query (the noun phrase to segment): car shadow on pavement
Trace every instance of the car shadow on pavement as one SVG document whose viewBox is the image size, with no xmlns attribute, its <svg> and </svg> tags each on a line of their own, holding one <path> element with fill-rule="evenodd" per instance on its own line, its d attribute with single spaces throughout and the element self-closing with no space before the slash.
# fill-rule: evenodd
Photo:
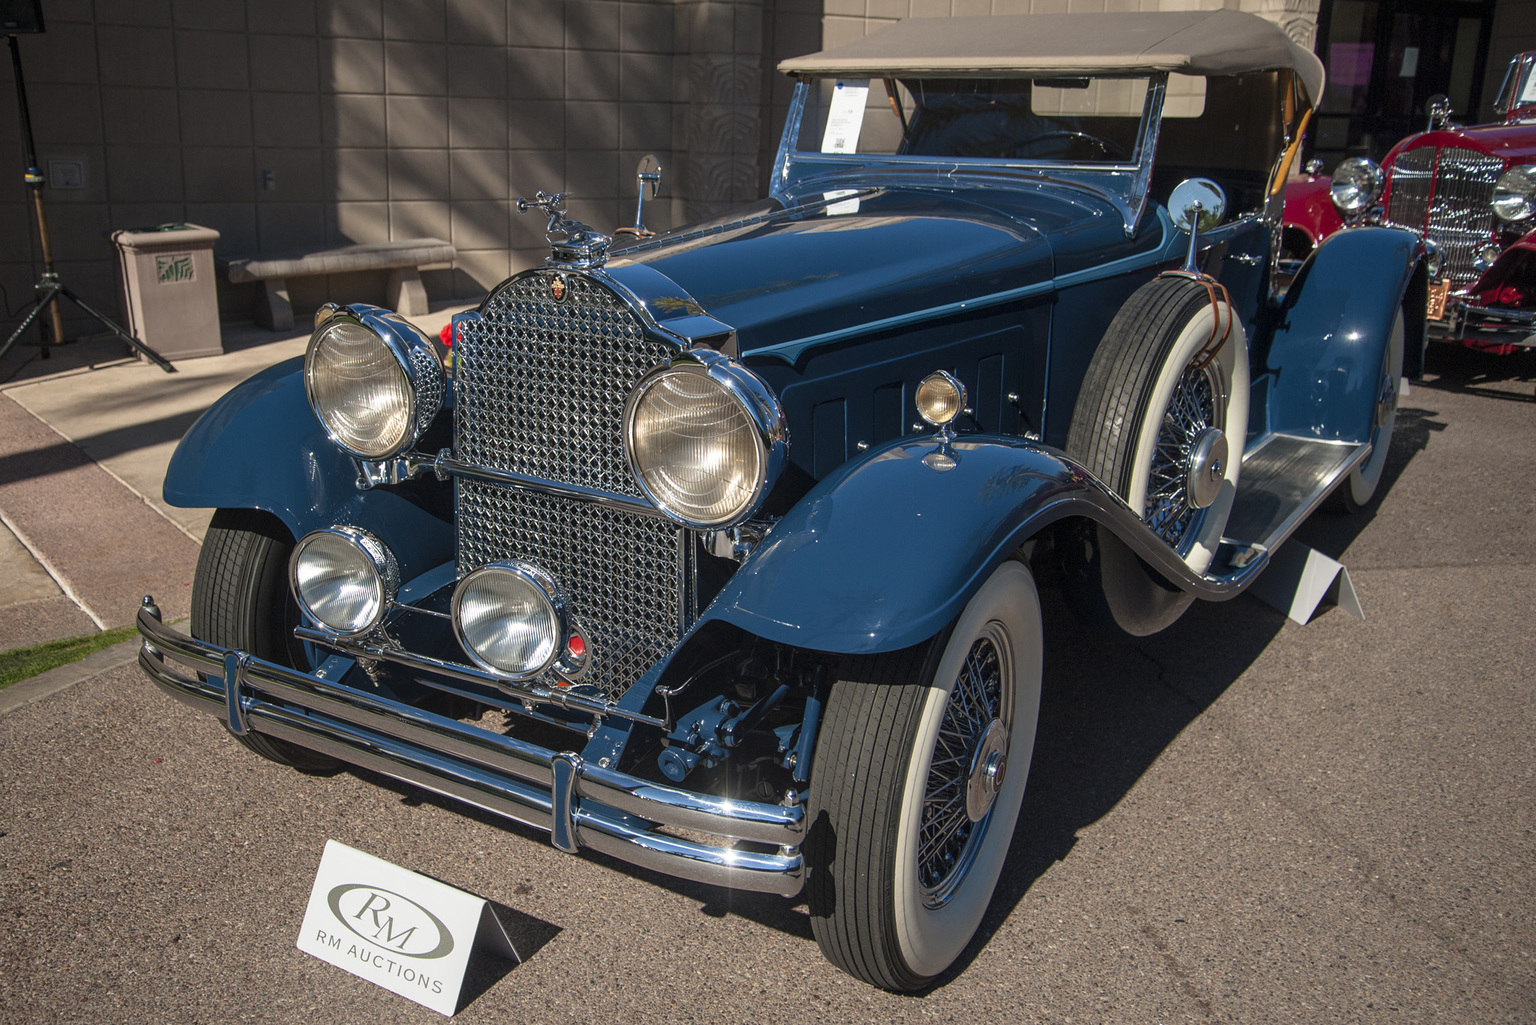
<svg viewBox="0 0 1536 1025">
<path fill-rule="evenodd" d="M 1246 671 L 1285 626 L 1286 616 L 1248 595 L 1224 602 L 1195 602 L 1177 622 L 1159 634 L 1131 642 L 1112 642 L 1080 623 L 1051 591 L 1042 592 L 1045 643 L 1045 684 L 1029 784 L 1002 879 L 976 938 L 951 968 L 936 981 L 930 992 L 962 974 L 1040 877 L 1074 850 L 1082 830 L 1110 813 L 1170 745 Z M 1432 410 L 1399 408 L 1388 460 L 1374 501 L 1360 512 L 1347 516 L 1319 509 L 1296 530 L 1295 540 L 1347 564 L 1347 548 L 1370 523 L 1376 507 L 1415 456 L 1446 426 Z M 1343 615 L 1337 608 L 1324 607 L 1316 615 Z"/>
<path fill-rule="evenodd" d="M 994 898 L 975 940 L 935 985 L 936 989 L 963 973 L 1037 881 L 1074 851 L 1081 831 L 1105 816 L 1124 798 L 1170 744 L 1238 679 L 1282 629 L 1286 617 L 1248 596 L 1221 603 L 1196 602 L 1179 621 L 1160 634 L 1130 643 L 1110 642 L 1078 622 L 1060 601 L 1048 592 L 1042 596 L 1046 642 L 1044 690 L 1029 782 L 1010 852 Z"/>
<path fill-rule="evenodd" d="M 1536 383 L 1536 349 L 1527 349 L 1508 354 L 1481 351 L 1457 345 L 1431 344 L 1426 356 L 1426 369 L 1429 379 L 1425 382 L 1414 382 L 1413 386 L 1462 394 L 1473 394 L 1506 401 L 1525 402 L 1536 401 L 1536 394 L 1527 386 Z"/>
<path fill-rule="evenodd" d="M 1053 589 L 1044 589 L 1045 685 L 1028 789 L 1003 874 L 978 934 L 954 965 L 918 996 L 935 991 L 962 974 L 1040 877 L 1074 851 L 1079 832 L 1105 816 L 1123 799 L 1169 745 L 1248 669 L 1286 624 L 1285 616 L 1248 596 L 1225 602 L 1195 602 L 1180 620 L 1161 633 L 1129 643 L 1112 643 L 1076 620 Z M 698 902 L 700 913 L 712 917 L 737 916 L 808 942 L 814 942 L 803 896 L 795 901 L 690 882 L 645 870 L 589 850 L 577 855 Z M 1391 448 L 1376 501 L 1386 494 L 1416 454 L 1445 426 L 1434 411 L 1400 407 Z M 1295 534 L 1298 540 L 1346 563 L 1348 546 L 1372 520 L 1375 502 L 1356 515 L 1316 512 Z M 543 845 L 549 842 L 547 833 L 361 769 L 349 769 L 363 780 L 397 792 L 408 804 L 431 803 Z M 1323 609 L 1318 615 L 1342 615 L 1337 609 Z"/>
</svg>

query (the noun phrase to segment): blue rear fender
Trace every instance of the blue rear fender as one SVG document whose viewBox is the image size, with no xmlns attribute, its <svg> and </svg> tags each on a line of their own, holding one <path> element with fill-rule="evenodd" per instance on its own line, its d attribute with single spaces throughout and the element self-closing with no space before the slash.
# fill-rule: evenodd
<svg viewBox="0 0 1536 1025">
<path fill-rule="evenodd" d="M 1083 497 L 1104 489 L 1089 476 L 1041 446 L 1011 436 L 963 436 L 945 451 L 954 464 L 945 469 L 938 446 L 931 437 L 898 439 L 844 466 L 817 484 L 766 536 L 706 610 L 702 621 L 722 620 L 770 641 L 826 652 L 873 653 L 900 649 L 930 638 L 954 620 L 993 570 L 1041 527 L 1065 515 L 1084 511 Z"/>
<path fill-rule="evenodd" d="M 242 382 L 214 404 L 189 430 L 171 458 L 162 492 L 167 503 L 177 507 L 259 509 L 276 515 L 296 538 L 322 527 L 344 522 L 373 532 L 393 550 L 406 580 L 454 557 L 452 526 L 389 487 L 363 491 L 356 488 L 357 468 L 326 436 L 305 397 L 301 357 L 278 364 Z"/>
<path fill-rule="evenodd" d="M 1413 233 L 1393 228 L 1365 227 L 1340 231 L 1325 240 L 1303 266 L 1275 314 L 1274 328 L 1264 360 L 1255 362 L 1255 379 L 1263 370 L 1271 374 L 1267 405 L 1269 423 L 1255 425 L 1273 432 L 1351 442 L 1369 440 L 1388 339 L 1399 308 L 1405 317 L 1405 370 L 1414 373 L 1424 337 L 1423 244 Z"/>
</svg>

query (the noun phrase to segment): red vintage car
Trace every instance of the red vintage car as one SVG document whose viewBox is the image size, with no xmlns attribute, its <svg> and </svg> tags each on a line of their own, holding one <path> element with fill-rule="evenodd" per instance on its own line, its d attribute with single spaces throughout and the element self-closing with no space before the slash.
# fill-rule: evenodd
<svg viewBox="0 0 1536 1025">
<path fill-rule="evenodd" d="M 1283 260 L 1297 268 L 1323 238 L 1346 226 L 1383 223 L 1411 229 L 1426 239 L 1437 256 L 1429 296 L 1429 337 L 1507 352 L 1536 345 L 1536 50 L 1513 58 L 1494 109 L 1504 118 L 1495 124 L 1466 127 L 1451 124 L 1448 102 L 1431 100 L 1429 130 L 1404 139 L 1378 165 L 1363 156 L 1344 160 L 1329 178 L 1322 175 L 1319 161 L 1286 187 Z"/>
</svg>

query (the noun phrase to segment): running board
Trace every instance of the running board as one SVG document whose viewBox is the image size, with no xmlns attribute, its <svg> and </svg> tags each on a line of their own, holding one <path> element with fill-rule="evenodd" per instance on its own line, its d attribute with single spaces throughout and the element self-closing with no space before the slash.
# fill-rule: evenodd
<svg viewBox="0 0 1536 1025">
<path fill-rule="evenodd" d="M 1245 456 L 1236 496 L 1218 558 L 1235 570 L 1276 551 L 1308 515 L 1312 514 L 1339 482 L 1369 456 L 1370 444 L 1330 441 L 1275 434 Z"/>
</svg>

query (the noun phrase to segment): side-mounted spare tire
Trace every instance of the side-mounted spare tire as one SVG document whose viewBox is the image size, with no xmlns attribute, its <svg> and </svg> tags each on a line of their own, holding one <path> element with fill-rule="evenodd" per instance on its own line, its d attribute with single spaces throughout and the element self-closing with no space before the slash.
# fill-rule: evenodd
<svg viewBox="0 0 1536 1025">
<path fill-rule="evenodd" d="M 1205 572 L 1214 558 L 1235 497 L 1248 418 L 1249 368 L 1245 334 L 1222 290 L 1192 276 L 1162 275 L 1137 290 L 1115 316 L 1092 358 L 1079 393 L 1065 449 L 1125 501 L 1196 572 Z"/>
<path fill-rule="evenodd" d="M 309 668 L 303 645 L 292 633 L 301 618 L 288 584 L 288 563 L 295 541 L 281 521 L 269 513 L 248 509 L 218 509 L 213 516 L 200 553 L 192 591 L 191 630 L 194 637 L 221 647 L 242 650 L 262 659 L 295 668 Z M 243 736 L 233 734 L 240 743 L 264 758 L 312 774 L 332 773 L 343 767 L 341 762 L 274 737 L 251 731 Z"/>
</svg>

